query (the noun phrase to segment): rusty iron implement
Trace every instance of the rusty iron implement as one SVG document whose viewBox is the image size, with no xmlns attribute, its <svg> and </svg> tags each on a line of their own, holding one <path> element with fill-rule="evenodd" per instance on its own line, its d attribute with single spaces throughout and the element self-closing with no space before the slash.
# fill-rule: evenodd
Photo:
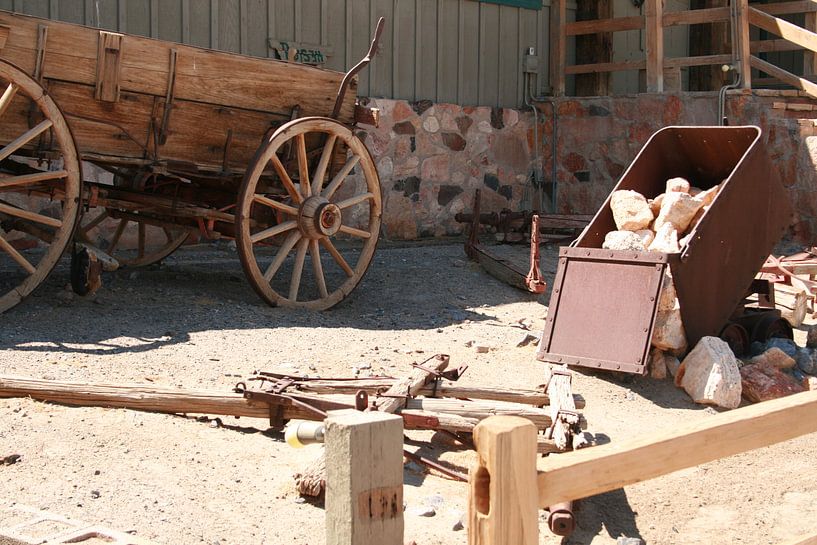
<svg viewBox="0 0 817 545">
<path fill-rule="evenodd" d="M 652 199 L 662 193 L 667 179 L 681 176 L 703 190 L 722 184 L 708 211 L 694 228 L 688 243 L 679 254 L 601 250 L 605 235 L 616 229 L 609 196 L 572 247 L 562 249 L 545 329 L 537 357 L 543 361 L 644 374 L 664 268 L 670 266 L 690 347 L 695 345 L 702 336 L 718 336 L 745 295 L 770 252 L 789 224 L 791 209 L 777 171 L 765 151 L 761 129 L 755 126 L 733 127 L 667 127 L 653 134 L 613 190 L 628 189 Z"/>
</svg>

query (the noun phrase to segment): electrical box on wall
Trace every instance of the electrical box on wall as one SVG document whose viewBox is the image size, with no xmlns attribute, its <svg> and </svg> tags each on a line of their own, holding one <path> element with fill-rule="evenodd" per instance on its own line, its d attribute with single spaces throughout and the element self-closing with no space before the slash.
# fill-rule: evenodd
<svg viewBox="0 0 817 545">
<path fill-rule="evenodd" d="M 538 74 L 539 70 L 539 59 L 535 52 L 534 47 L 530 47 L 525 50 L 523 58 L 523 72 L 528 73 Z"/>
</svg>

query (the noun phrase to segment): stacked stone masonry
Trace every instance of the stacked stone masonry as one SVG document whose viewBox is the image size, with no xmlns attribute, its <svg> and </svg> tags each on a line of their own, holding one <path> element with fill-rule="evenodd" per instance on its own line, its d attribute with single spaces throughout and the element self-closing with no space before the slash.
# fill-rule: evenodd
<svg viewBox="0 0 817 545">
<path fill-rule="evenodd" d="M 362 127 L 359 133 L 376 159 L 383 189 L 385 236 L 391 239 L 411 239 L 462 234 L 464 226 L 454 220 L 455 213 L 471 210 L 474 191 L 482 187 L 482 211 L 535 208 L 538 201 L 534 180 L 551 181 L 552 158 L 551 153 L 555 109 L 558 140 L 556 162 L 558 213 L 594 214 L 648 138 L 662 127 L 672 125 L 717 125 L 717 95 L 710 93 L 688 93 L 677 95 L 647 95 L 564 99 L 539 104 L 539 163 L 534 148 L 533 112 L 520 110 L 373 99 L 370 105 L 381 110 L 380 127 Z M 779 103 L 817 105 L 794 91 L 735 92 L 728 96 L 726 110 L 730 124 L 753 124 L 763 128 L 767 152 L 776 166 L 796 211 L 791 233 L 804 242 L 809 242 L 817 231 L 817 110 L 779 108 Z"/>
</svg>

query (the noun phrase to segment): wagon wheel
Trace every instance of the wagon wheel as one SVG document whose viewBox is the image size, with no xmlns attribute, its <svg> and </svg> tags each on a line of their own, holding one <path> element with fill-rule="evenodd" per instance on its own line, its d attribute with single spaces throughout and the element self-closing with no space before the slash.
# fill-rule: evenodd
<svg viewBox="0 0 817 545">
<path fill-rule="evenodd" d="M 16 305 L 42 283 L 55 266 L 71 239 L 79 215 L 81 188 L 81 171 L 75 144 L 67 124 L 59 109 L 38 83 L 19 69 L 5 62 L 0 63 L 0 142 L 7 143 L 0 150 L 0 253 L 0 313 Z"/>
<path fill-rule="evenodd" d="M 77 238 L 94 245 L 116 259 L 122 267 L 144 267 L 160 261 L 170 255 L 188 239 L 188 232 L 183 228 L 173 226 L 135 212 L 120 211 L 106 208 L 84 214 L 80 221 L 80 225 L 77 231 Z M 145 173 L 137 175 L 135 183 L 136 187 L 142 187 L 144 182 L 156 176 Z"/>
<path fill-rule="evenodd" d="M 373 160 L 365 145 L 346 126 L 327 118 L 302 118 L 283 125 L 259 149 L 244 178 L 238 204 L 237 247 L 243 267 L 253 287 L 264 300 L 274 305 L 321 310 L 329 308 L 343 300 L 359 283 L 371 262 L 377 243 L 381 219 L 381 200 L 379 180 Z M 282 200 L 267 192 L 261 176 L 271 167 L 288 194 Z M 348 151 L 345 163 L 327 183 L 329 166 L 336 154 L 336 146 L 344 146 Z M 289 148 L 288 142 L 295 151 L 291 177 L 279 155 Z M 307 151 L 308 143 L 319 142 L 319 149 Z M 305 267 L 307 252 L 310 256 L 311 267 Z M 314 169 L 310 163 L 310 154 L 316 159 Z M 349 177 L 354 168 L 361 176 Z M 274 222 L 267 220 L 272 214 L 278 219 Z M 294 248 L 294 260 L 287 259 Z M 270 247 L 273 240 L 279 243 L 278 247 Z"/>
<path fill-rule="evenodd" d="M 186 241 L 188 234 L 186 230 L 170 226 L 158 225 L 149 218 L 142 218 L 136 213 L 121 213 L 115 210 L 101 209 L 84 215 L 77 233 L 77 239 L 90 243 L 99 248 L 115 259 L 123 267 L 144 267 L 158 262 L 170 255 Z"/>
</svg>

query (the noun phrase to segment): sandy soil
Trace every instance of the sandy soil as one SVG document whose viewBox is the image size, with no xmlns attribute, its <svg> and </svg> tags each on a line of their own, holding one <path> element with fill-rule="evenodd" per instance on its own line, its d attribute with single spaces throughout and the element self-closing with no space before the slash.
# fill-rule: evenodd
<svg viewBox="0 0 817 545">
<path fill-rule="evenodd" d="M 460 244 L 452 244 L 380 248 L 368 275 L 351 299 L 332 311 L 320 314 L 291 312 L 264 306 L 244 281 L 236 255 L 227 247 L 181 250 L 161 266 L 110 274 L 95 299 L 69 298 L 62 291 L 68 277 L 64 265 L 33 298 L 0 317 L 0 373 L 69 380 L 133 382 L 228 391 L 253 369 L 280 369 L 325 375 L 351 375 L 354 366 L 370 362 L 373 371 L 401 375 L 411 363 L 439 352 L 451 354 L 453 364 L 469 364 L 464 383 L 530 387 L 543 382 L 543 366 L 534 359 L 535 347 L 516 348 L 524 332 L 513 325 L 526 318 L 540 332 L 546 309 L 542 302 L 496 281 L 465 260 Z M 94 408 L 70 408 L 18 399 L 0 401 L 0 455 L 21 454 L 20 463 L 0 467 L 0 509 L 21 503 L 129 532 L 166 544 L 324 544 L 322 507 L 299 499 L 293 491 L 291 473 L 315 453 L 293 450 L 261 420 L 225 418 L 222 428 L 193 418 Z M 565 542 L 549 534 L 542 517 L 540 543 L 607 544 L 624 535 L 659 544 L 772 544 L 806 532 L 817 532 L 817 473 L 814 468 L 817 435 L 708 464 L 580 502 L 577 532 Z M 591 431 L 612 441 L 712 416 L 715 410 L 695 405 L 669 381 L 578 373 L 574 385 L 588 399 L 585 413 Z M 422 544 L 466 544 L 466 532 L 452 529 L 466 507 L 467 485 L 425 472 L 410 463 L 405 470 L 406 539 Z M 412 447 L 465 471 L 474 455 L 429 433 L 411 433 Z M 419 517 L 412 511 L 440 495 L 443 501 L 435 518 Z M 546 253 L 545 270 L 552 279 L 555 249 Z M 492 348 L 487 354 L 478 354 L 469 341 Z"/>
</svg>

